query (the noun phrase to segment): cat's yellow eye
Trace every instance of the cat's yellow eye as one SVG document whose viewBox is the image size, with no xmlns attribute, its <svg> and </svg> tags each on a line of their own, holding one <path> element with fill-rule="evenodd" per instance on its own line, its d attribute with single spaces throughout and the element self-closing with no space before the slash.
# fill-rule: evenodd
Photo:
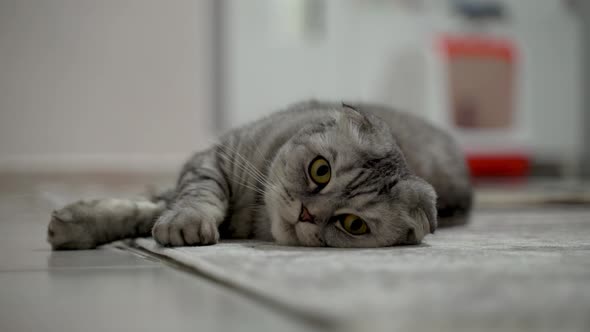
<svg viewBox="0 0 590 332">
<path fill-rule="evenodd" d="M 349 233 L 353 235 L 360 235 L 364 234 L 368 232 L 368 227 L 366 223 L 359 217 L 353 214 L 348 214 L 340 218 L 340 223 L 343 228 Z"/>
<path fill-rule="evenodd" d="M 328 184 L 331 178 L 331 169 L 330 165 L 326 159 L 320 156 L 318 156 L 311 162 L 308 168 L 308 172 L 311 179 L 314 183 L 320 186 L 324 186 Z"/>
</svg>

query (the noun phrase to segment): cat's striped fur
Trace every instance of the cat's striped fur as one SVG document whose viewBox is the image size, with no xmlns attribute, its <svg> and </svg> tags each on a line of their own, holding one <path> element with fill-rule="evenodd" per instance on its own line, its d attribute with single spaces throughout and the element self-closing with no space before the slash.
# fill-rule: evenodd
<svg viewBox="0 0 590 332">
<path fill-rule="evenodd" d="M 472 191 L 463 156 L 450 136 L 417 117 L 380 106 L 361 104 L 324 103 L 312 101 L 298 104 L 248 125 L 229 132 L 208 150 L 197 153 L 185 164 L 174 189 L 148 199 L 135 201 L 111 199 L 76 202 L 54 212 L 48 230 L 48 240 L 55 249 L 87 249 L 122 238 L 153 235 L 159 244 L 174 246 L 215 244 L 221 238 L 258 238 L 293 245 L 352 247 L 369 247 L 416 243 L 437 227 L 438 208 L 438 227 L 466 223 L 471 206 Z M 315 188 L 306 174 L 308 162 L 319 155 L 330 162 L 333 174 L 329 184 L 323 188 Z M 364 218 L 371 231 L 361 236 L 352 236 L 333 224 L 332 217 L 338 213 L 354 213 Z M 314 214 L 315 223 L 299 221 L 303 206 Z"/>
</svg>

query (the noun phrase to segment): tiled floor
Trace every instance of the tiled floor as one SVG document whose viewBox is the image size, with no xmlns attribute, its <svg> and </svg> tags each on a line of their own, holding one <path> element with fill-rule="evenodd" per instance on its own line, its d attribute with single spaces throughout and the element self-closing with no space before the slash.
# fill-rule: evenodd
<svg viewBox="0 0 590 332">
<path fill-rule="evenodd" d="M 81 177 L 13 177 L 1 176 L 0 181 L 0 331 L 12 332 L 27 331 L 221 331 L 229 330 L 244 331 L 272 331 L 309 330 L 309 326 L 232 290 L 162 264 L 116 249 L 52 252 L 45 241 L 46 224 L 51 210 L 66 201 L 81 197 L 111 195 L 128 196 L 143 189 L 143 178 Z M 155 181 L 167 182 L 169 178 L 165 177 Z"/>
<path fill-rule="evenodd" d="M 273 300 L 301 313 L 322 318 L 337 331 L 347 328 L 352 331 L 437 331 L 441 332 L 476 331 L 548 331 L 589 331 L 590 283 L 590 208 L 554 206 L 546 207 L 494 210 L 477 209 L 468 226 L 438 230 L 419 246 L 354 249 L 290 247 L 247 240 L 224 241 L 214 246 L 200 247 L 163 248 L 149 239 L 138 239 L 133 242 L 145 250 L 165 256 L 196 270 Z"/>
<path fill-rule="evenodd" d="M 233 252 L 231 243 L 193 250 L 204 256 L 200 262 L 208 262 L 236 283 L 231 283 L 173 268 L 158 261 L 110 247 L 98 250 L 52 252 L 45 240 L 46 227 L 51 210 L 71 201 L 82 198 L 134 196 L 144 190 L 146 183 L 162 186 L 173 182 L 173 177 L 95 175 L 41 176 L 0 176 L 0 332 L 39 331 L 228 331 L 281 331 L 312 330 L 336 325 L 310 325 L 311 311 L 317 316 L 327 305 L 341 314 L 352 304 L 352 313 L 344 315 L 364 324 L 347 328 L 354 331 L 373 330 L 380 325 L 386 332 L 393 326 L 404 326 L 411 330 L 438 330 L 457 331 L 463 325 L 465 331 L 478 330 L 556 330 L 587 331 L 590 324 L 584 311 L 590 301 L 584 285 L 588 284 L 590 213 L 589 207 L 541 209 L 539 204 L 523 213 L 514 205 L 588 201 L 588 191 L 562 190 L 543 186 L 532 203 L 529 194 L 516 195 L 514 189 L 497 191 L 493 197 L 483 195 L 489 206 L 478 200 L 488 211 L 478 210 L 469 226 L 439 231 L 420 247 L 383 248 L 379 250 L 336 252 L 327 248 L 276 248 L 264 245 L 265 250 L 247 256 L 261 247 L 248 244 L 246 249 Z M 373 317 L 365 323 L 354 304 L 363 301 L 388 304 L 369 310 L 382 319 L 380 324 Z M 301 315 L 280 306 L 299 303 L 310 310 Z M 252 286 L 259 293 L 241 291 L 239 285 Z M 352 294 L 353 301 L 344 301 L 342 293 Z M 300 283 L 298 287 L 293 287 L 288 278 Z"/>
</svg>

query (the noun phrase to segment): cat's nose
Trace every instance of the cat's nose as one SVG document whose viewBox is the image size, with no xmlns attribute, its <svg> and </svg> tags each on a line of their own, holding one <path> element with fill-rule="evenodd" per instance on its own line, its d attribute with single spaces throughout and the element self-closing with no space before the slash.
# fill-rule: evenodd
<svg viewBox="0 0 590 332">
<path fill-rule="evenodd" d="M 302 222 L 306 222 L 315 223 L 315 217 L 310 213 L 306 207 L 302 204 L 301 209 L 301 211 L 299 217 L 299 221 Z"/>
</svg>

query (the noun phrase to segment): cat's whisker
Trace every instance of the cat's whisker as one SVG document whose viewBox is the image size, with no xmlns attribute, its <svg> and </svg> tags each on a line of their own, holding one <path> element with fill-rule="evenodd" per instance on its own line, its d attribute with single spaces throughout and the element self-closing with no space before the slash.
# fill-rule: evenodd
<svg viewBox="0 0 590 332">
<path fill-rule="evenodd" d="M 251 186 L 247 184 L 236 181 L 232 179 L 229 180 L 235 183 L 235 184 L 240 185 L 246 188 L 250 189 L 259 194 L 264 195 L 265 193 L 265 192 L 258 188 Z"/>
<path fill-rule="evenodd" d="M 246 180 L 244 179 L 240 179 L 236 180 L 236 179 L 230 177 L 229 180 L 235 183 L 251 189 L 264 196 L 265 192 L 263 189 L 263 188 L 258 187 L 249 183 L 245 183 L 240 180 Z"/>
<path fill-rule="evenodd" d="M 261 158 L 266 164 L 267 168 L 268 167 L 272 164 L 272 161 L 271 161 L 266 158 L 258 147 L 258 145 L 250 135 L 246 135 L 246 136 L 250 141 L 254 147 L 256 151 Z"/>
<path fill-rule="evenodd" d="M 217 152 L 217 155 L 238 168 L 243 171 L 261 185 L 264 189 L 257 188 L 230 178 L 232 182 L 250 189 L 264 196 L 267 193 L 263 190 L 267 190 L 277 195 L 286 200 L 286 197 L 274 186 L 270 183 L 264 174 L 245 157 L 236 150 L 227 144 L 224 144 L 220 142 L 216 142 L 216 145 L 231 151 L 240 160 L 231 157 L 227 152 L 222 150 Z M 257 151 L 264 161 L 270 163 L 262 154 L 256 146 Z"/>
<path fill-rule="evenodd" d="M 261 184 L 267 183 L 266 182 L 266 180 L 262 174 L 252 165 L 246 160 L 242 157 L 240 158 L 244 159 L 239 163 L 237 163 L 241 160 L 236 160 L 231 158 L 226 154 L 219 153 L 218 155 L 239 168 L 245 172 L 260 183 Z"/>
<path fill-rule="evenodd" d="M 283 201 L 288 202 L 292 202 L 293 200 L 294 199 L 290 198 L 288 194 L 282 188 L 277 185 L 275 185 L 273 190 L 277 193 L 277 195 L 281 197 Z"/>
<path fill-rule="evenodd" d="M 254 165 L 245 157 L 237 151 L 228 146 L 226 146 L 226 147 L 234 152 L 235 156 L 241 159 L 244 165 L 245 166 L 251 170 L 251 172 L 255 174 L 257 179 L 261 182 L 264 183 L 266 182 L 266 175 L 265 175 Z"/>
<path fill-rule="evenodd" d="M 249 175 L 255 180 L 259 182 L 264 188 L 274 193 L 283 197 L 284 198 L 283 194 L 279 191 L 273 186 L 269 182 L 255 166 L 251 164 L 248 160 L 239 153 L 235 152 L 236 156 L 240 157 L 242 163 L 239 163 L 240 160 L 236 160 L 231 158 L 226 154 L 220 153 L 218 155 L 239 168 L 245 172 Z M 230 150 L 232 149 L 226 146 Z"/>
<path fill-rule="evenodd" d="M 239 163 L 239 160 L 235 160 L 233 159 L 229 156 L 228 155 L 219 153 L 218 156 L 222 157 L 222 158 L 245 172 L 253 178 L 262 184 L 265 183 L 265 179 L 260 175 L 258 174 L 244 163 Z"/>
<path fill-rule="evenodd" d="M 277 188 L 272 187 L 267 181 L 258 177 L 252 173 L 251 169 L 247 168 L 244 164 L 237 163 L 237 161 L 232 159 L 225 155 L 220 154 L 219 156 L 223 158 L 227 161 L 231 163 L 245 172 L 249 175 L 255 180 L 259 182 L 264 188 L 272 192 L 282 196 L 282 194 L 275 189 Z M 254 191 L 264 196 L 267 193 L 263 189 L 256 187 L 251 186 L 250 184 L 246 184 L 236 180 L 230 177 L 229 180 L 239 185 L 241 185 Z"/>
<path fill-rule="evenodd" d="M 223 147 L 229 150 L 234 153 L 236 157 L 240 158 L 243 163 L 241 164 L 237 164 L 235 160 L 225 159 L 231 162 L 233 161 L 235 165 L 242 166 L 241 169 L 247 172 L 265 188 L 274 193 L 282 197 L 284 200 L 289 201 L 280 190 L 278 190 L 276 186 L 271 186 L 271 184 L 265 175 L 245 157 L 237 151 L 230 146 L 225 144 L 219 144 L 219 146 Z M 273 169 L 269 167 L 268 170 L 276 179 L 281 179 L 276 174 L 276 173 Z M 263 160 L 269 162 L 264 157 L 259 149 L 258 151 Z M 220 154 L 221 156 L 228 157 L 227 153 L 224 155 Z"/>
<path fill-rule="evenodd" d="M 217 145 L 219 146 L 229 150 L 235 154 L 235 156 L 240 158 L 244 163 L 253 168 L 253 169 L 258 175 L 263 176 L 262 172 L 261 172 L 246 158 L 235 149 L 230 146 L 229 145 L 220 143 L 220 144 Z"/>
</svg>

